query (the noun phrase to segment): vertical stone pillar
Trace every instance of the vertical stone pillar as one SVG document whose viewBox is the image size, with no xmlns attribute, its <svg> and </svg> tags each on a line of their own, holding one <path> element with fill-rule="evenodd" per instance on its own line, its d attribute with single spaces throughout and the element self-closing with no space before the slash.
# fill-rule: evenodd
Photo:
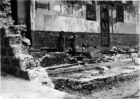
<svg viewBox="0 0 140 99">
<path fill-rule="evenodd" d="M 107 1 L 101 1 L 100 6 L 100 18 L 101 32 L 101 43 L 102 47 L 108 47 L 110 44 L 110 37 L 109 22 L 109 5 Z"/>
</svg>

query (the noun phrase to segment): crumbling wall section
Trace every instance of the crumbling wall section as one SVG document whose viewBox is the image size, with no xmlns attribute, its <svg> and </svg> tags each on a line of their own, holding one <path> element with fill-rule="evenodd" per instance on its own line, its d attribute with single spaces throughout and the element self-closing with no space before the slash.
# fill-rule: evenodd
<svg viewBox="0 0 140 99">
<path fill-rule="evenodd" d="M 3 0 L 1 1 L 0 2 L 0 38 L 1 42 L 0 46 L 1 50 L 1 71 L 4 72 L 8 73 L 31 80 L 31 81 L 35 81 L 37 84 L 41 84 L 46 85 L 53 88 L 54 86 L 45 69 L 40 66 L 40 64 L 39 60 L 35 58 L 31 55 L 30 55 L 25 47 L 27 47 L 22 43 L 22 39 L 21 32 L 25 30 L 26 29 L 26 25 L 16 25 L 12 24 L 15 22 L 12 20 L 11 9 L 11 5 L 10 0 Z"/>
<path fill-rule="evenodd" d="M 20 55 L 20 54 L 25 51 L 22 48 L 22 44 L 21 39 L 22 41 L 21 31 L 27 28 L 26 27 L 25 25 L 14 25 L 14 20 L 12 18 L 11 5 L 10 0 L 2 0 L 0 3 L 1 7 L 0 12 L 0 33 L 1 47 L 0 45 L 1 51 L 1 70 L 8 73 L 18 76 L 23 77 L 27 79 L 29 79 L 28 76 L 28 72 L 23 70 L 23 68 L 25 64 L 24 63 L 26 57 L 33 58 L 31 55 L 28 55 L 24 54 Z"/>
<path fill-rule="evenodd" d="M 21 76 L 27 78 L 28 78 L 27 73 L 27 72 L 22 71 L 20 67 L 20 61 L 17 57 L 16 59 L 16 52 L 15 54 L 17 47 L 15 46 L 19 46 L 21 43 L 21 36 L 20 32 L 18 32 L 16 31 L 20 29 L 19 28 L 25 27 L 23 26 L 19 26 L 13 25 L 14 21 L 12 20 L 11 9 L 11 4 L 9 0 L 2 0 L 0 3 L 1 4 L 0 15 L 1 16 L 0 19 L 0 33 L 1 47 L 0 45 L 1 51 L 1 70 L 6 72 L 9 73 L 19 76 Z"/>
</svg>

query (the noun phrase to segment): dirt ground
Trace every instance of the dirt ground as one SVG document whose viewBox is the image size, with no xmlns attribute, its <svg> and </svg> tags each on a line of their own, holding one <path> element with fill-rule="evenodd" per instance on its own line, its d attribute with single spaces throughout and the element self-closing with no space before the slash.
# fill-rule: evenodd
<svg viewBox="0 0 140 99">
<path fill-rule="evenodd" d="M 86 96 L 82 96 L 82 95 L 79 97 L 84 97 L 80 99 L 140 99 L 140 91 L 139 84 L 140 78 L 137 78 L 137 79 L 129 81 L 130 82 L 126 82 L 119 84 L 119 86 L 111 88 L 113 89 L 104 90 L 99 92 L 95 92 L 90 95 Z"/>
<path fill-rule="evenodd" d="M 120 83 L 116 86 L 110 89 L 103 90 L 95 92 L 95 91 L 90 94 L 86 95 L 78 94 L 73 94 L 67 93 L 53 89 L 49 88 L 45 86 L 41 86 L 34 83 L 30 81 L 19 78 L 9 75 L 5 76 L 1 76 L 0 83 L 1 87 L 0 88 L 0 99 L 139 99 L 140 97 L 140 89 L 139 84 L 140 78 L 138 77 L 134 79 Z M 122 66 L 123 68 L 126 67 L 132 69 L 130 68 L 134 67 L 133 65 L 129 63 L 129 61 L 123 64 L 119 62 L 118 63 L 117 65 L 116 63 L 111 65 L 113 70 L 118 71 L 116 68 Z M 126 69 L 127 73 L 128 71 L 128 69 L 125 68 L 125 69 L 122 71 L 125 72 L 124 70 Z M 103 65 L 109 65 L 104 63 Z M 60 72 L 63 72 L 59 70 L 57 70 Z M 135 66 L 138 67 L 140 66 Z M 79 69 L 79 66 L 78 67 Z M 138 70 L 139 72 L 139 69 Z M 56 71 L 55 72 L 56 74 Z"/>
<path fill-rule="evenodd" d="M 1 84 L 0 99 L 45 99 L 43 98 L 48 99 L 138 99 L 140 98 L 139 85 L 140 78 L 135 79 L 128 82 L 126 82 L 119 84 L 119 86 L 111 88 L 113 89 L 103 90 L 99 92 L 95 92 L 89 95 L 80 95 L 68 96 L 66 93 L 62 92 L 52 89 L 44 87 L 42 88 L 41 86 L 40 88 L 30 82 L 26 80 L 25 80 L 9 75 L 5 76 L 1 76 Z"/>
<path fill-rule="evenodd" d="M 32 82 L 19 78 L 9 75 L 5 76 L 1 76 L 1 80 L 0 95 L 0 99 L 64 99 L 68 97 L 69 97 L 66 93 L 58 91 L 54 89 L 49 88 L 45 86 L 43 87 L 32 83 Z"/>
</svg>

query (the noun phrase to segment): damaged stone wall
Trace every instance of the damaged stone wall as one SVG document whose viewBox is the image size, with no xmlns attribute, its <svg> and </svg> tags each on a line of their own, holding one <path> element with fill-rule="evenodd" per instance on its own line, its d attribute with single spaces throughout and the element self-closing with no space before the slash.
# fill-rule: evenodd
<svg viewBox="0 0 140 99">
<path fill-rule="evenodd" d="M 27 73 L 21 70 L 20 67 L 20 61 L 15 55 L 17 54 L 15 54 L 17 47 L 14 46 L 19 46 L 21 43 L 21 36 L 20 32 L 18 32 L 16 31 L 20 29 L 25 26 L 17 26 L 13 25 L 14 21 L 12 19 L 11 4 L 9 0 L 4 0 L 0 2 L 1 6 L 0 13 L 1 18 L 0 16 L 0 20 L 1 24 L 0 28 L 0 32 L 1 46 L 0 45 L 1 49 L 1 70 L 6 72 L 9 73 L 19 76 L 19 75 L 23 77 L 28 78 L 27 75 Z M 18 71 L 20 71 L 21 75 L 20 75 Z"/>
<path fill-rule="evenodd" d="M 39 48 L 42 47 L 51 47 L 56 48 L 57 39 L 60 31 L 64 31 L 65 33 L 67 35 L 74 33 L 76 34 L 76 45 L 80 48 L 83 42 L 92 46 L 96 45 L 100 46 L 101 41 L 100 32 L 100 7 L 97 3 L 96 6 L 96 21 L 86 20 L 86 8 L 84 8 L 85 4 L 83 7 L 83 15 L 80 15 L 80 11 L 75 14 L 69 14 L 71 11 L 68 13 L 62 8 L 66 6 L 60 1 L 62 0 L 51 1 L 51 2 L 48 0 L 39 1 L 37 0 L 38 3 L 48 4 L 50 5 L 45 8 L 36 8 L 35 10 L 35 14 L 34 18 L 35 22 L 34 23 L 35 27 L 33 33 L 32 31 L 33 43 L 33 47 Z M 113 26 L 113 33 L 111 31 L 110 35 L 111 46 L 124 46 L 124 47 L 128 45 L 128 43 L 134 46 L 138 45 L 139 41 L 139 31 L 138 27 L 139 25 L 139 21 L 137 21 L 139 17 L 138 16 L 139 14 L 133 16 L 133 10 L 130 14 L 126 9 L 124 12 L 124 22 L 115 22 Z M 138 10 L 139 6 L 139 1 L 135 2 L 134 1 L 134 6 L 136 6 L 136 10 Z M 113 16 L 115 19 L 116 10 L 112 13 L 114 14 Z M 111 29 L 111 25 L 109 30 L 112 31 Z M 68 43 L 66 43 L 66 45 L 67 47 Z M 66 35 L 66 39 L 67 39 L 67 37 Z"/>
<path fill-rule="evenodd" d="M 1 58 L 1 73 L 5 72 L 16 76 L 24 78 L 30 80 L 38 85 L 43 85 L 54 88 L 54 86 L 51 80 L 48 76 L 48 74 L 45 69 L 41 67 L 39 60 L 39 59 L 34 58 L 32 55 L 31 56 L 27 50 L 27 45 L 25 44 L 23 44 L 23 39 L 24 39 L 21 33 L 26 31 L 26 25 L 14 25 L 14 20 L 12 20 L 11 13 L 12 15 L 11 9 L 11 5 L 10 0 L 2 0 L 4 1 L 0 1 L 0 38 Z M 26 43 L 25 41 L 24 43 Z M 27 38 L 26 39 L 27 41 Z"/>
</svg>

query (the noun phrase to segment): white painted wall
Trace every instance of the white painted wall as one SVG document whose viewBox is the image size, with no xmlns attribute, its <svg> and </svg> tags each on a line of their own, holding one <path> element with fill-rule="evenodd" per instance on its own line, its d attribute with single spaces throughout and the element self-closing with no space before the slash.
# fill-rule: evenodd
<svg viewBox="0 0 140 99">
<path fill-rule="evenodd" d="M 114 33 L 118 33 L 129 34 L 137 34 L 136 28 L 136 24 L 134 23 L 129 23 L 117 22 L 115 25 L 116 28 L 114 28 Z"/>
<path fill-rule="evenodd" d="M 51 7 L 49 11 L 46 9 L 38 9 L 36 10 L 35 23 L 35 30 L 55 31 L 61 31 L 78 32 L 91 32 L 100 33 L 100 6 L 97 6 L 96 9 L 97 10 L 96 15 L 97 21 L 90 21 L 85 19 L 85 17 L 78 18 L 78 17 L 69 16 L 60 14 L 59 10 L 60 10 L 58 5 L 55 9 L 59 11 L 54 11 L 54 6 L 56 4 L 60 4 L 59 0 L 57 1 L 51 1 L 50 3 Z M 138 20 L 137 20 L 130 14 L 125 11 L 124 14 L 124 22 L 118 22 L 112 27 L 114 27 L 113 32 L 114 30 L 114 33 L 133 34 L 138 34 L 140 29 L 139 28 L 139 24 Z M 48 0 L 41 0 L 41 2 L 46 3 L 47 3 L 50 1 Z M 134 4 L 138 5 L 139 2 L 135 2 Z M 112 31 L 110 27 L 110 32 Z M 113 13 L 115 13 L 114 11 Z"/>
<path fill-rule="evenodd" d="M 58 6 L 57 10 L 59 11 L 55 11 L 54 10 L 53 8 L 55 4 L 60 4 L 60 2 L 54 2 L 54 1 L 50 3 L 51 7 L 49 11 L 46 9 L 37 9 L 36 11 L 35 26 L 35 30 L 39 30 L 52 31 L 61 31 L 78 32 L 91 32 L 100 33 L 100 28 L 99 24 L 100 18 L 99 12 L 96 13 L 97 21 L 92 21 L 86 20 L 86 19 L 85 15 L 84 17 L 78 17 L 67 15 L 60 14 L 58 5 L 57 8 Z M 97 6 L 96 10 L 100 10 L 99 6 Z M 48 1 L 41 1 L 44 2 L 48 3 Z M 86 13 L 85 11 L 84 15 Z"/>
</svg>

